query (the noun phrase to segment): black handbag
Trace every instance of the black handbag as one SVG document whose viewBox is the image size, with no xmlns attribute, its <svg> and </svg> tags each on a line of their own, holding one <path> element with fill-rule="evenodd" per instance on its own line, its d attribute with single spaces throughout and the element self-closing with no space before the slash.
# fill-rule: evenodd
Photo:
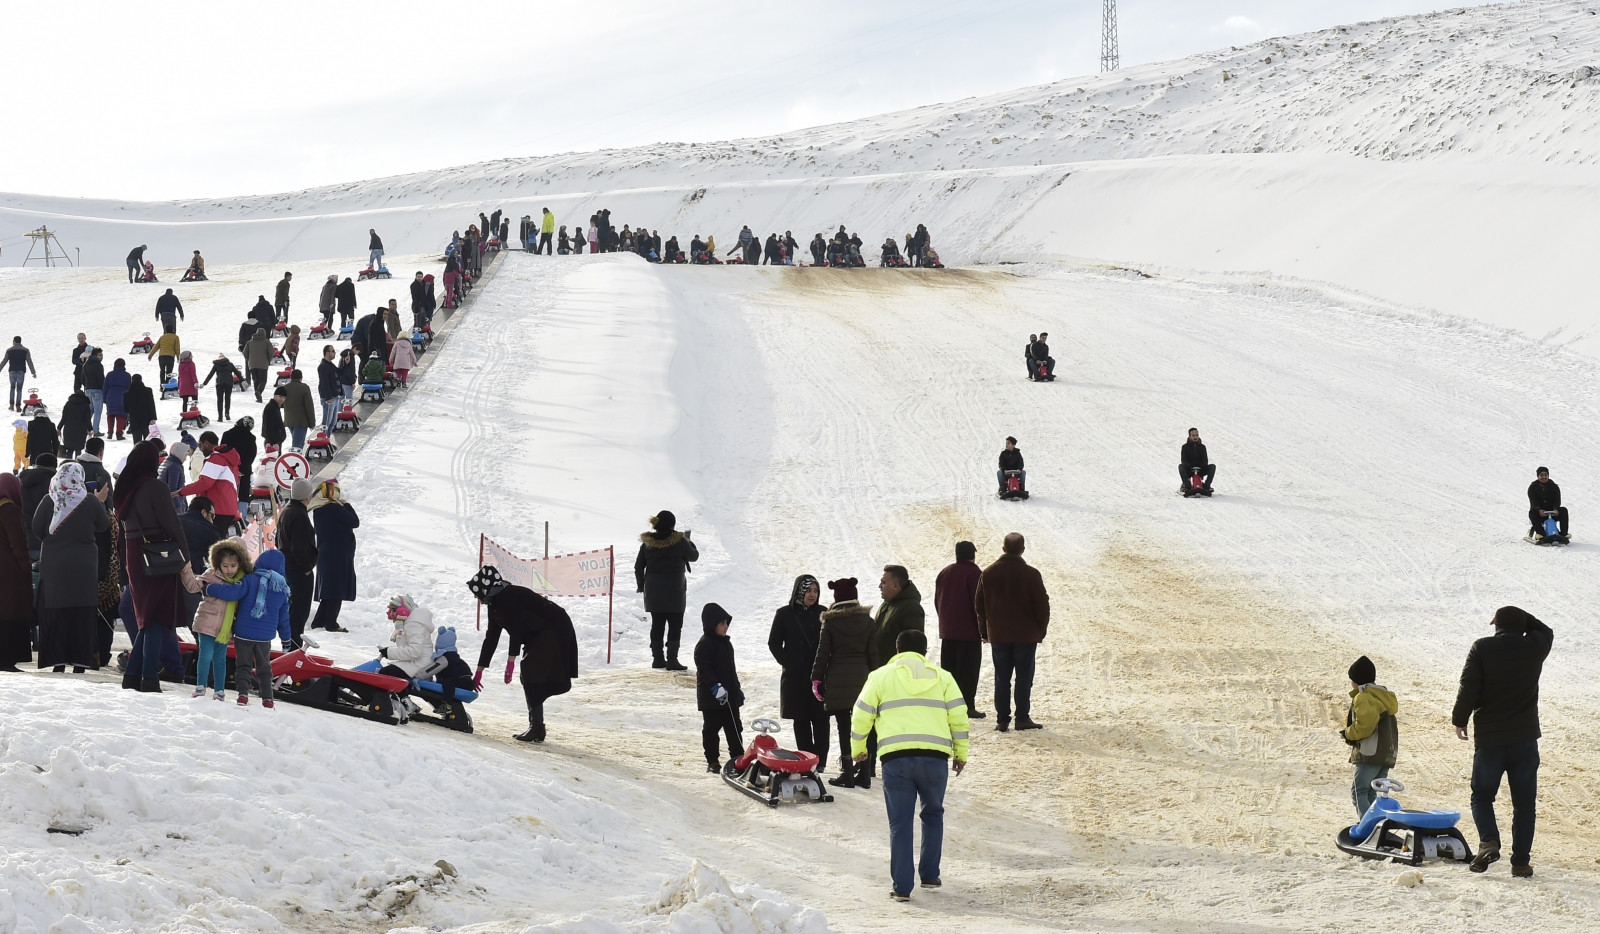
<svg viewBox="0 0 1600 934">
<path fill-rule="evenodd" d="M 187 561 L 176 541 L 151 542 L 147 541 L 141 544 L 141 553 L 144 572 L 147 577 L 161 577 L 178 575 Z"/>
</svg>

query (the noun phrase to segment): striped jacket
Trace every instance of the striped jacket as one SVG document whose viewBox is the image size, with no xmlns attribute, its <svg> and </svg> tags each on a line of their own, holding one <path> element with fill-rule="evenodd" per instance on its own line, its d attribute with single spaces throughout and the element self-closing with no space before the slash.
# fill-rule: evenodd
<svg viewBox="0 0 1600 934">
<path fill-rule="evenodd" d="M 930 750 L 963 762 L 967 760 L 969 749 L 969 717 L 963 696 L 950 674 L 927 661 L 922 655 L 912 652 L 902 652 L 871 673 L 856 702 L 852 717 L 851 756 L 865 754 L 867 735 L 876 727 L 878 737 L 878 755 L 889 759 L 894 753 L 914 750 Z"/>
</svg>

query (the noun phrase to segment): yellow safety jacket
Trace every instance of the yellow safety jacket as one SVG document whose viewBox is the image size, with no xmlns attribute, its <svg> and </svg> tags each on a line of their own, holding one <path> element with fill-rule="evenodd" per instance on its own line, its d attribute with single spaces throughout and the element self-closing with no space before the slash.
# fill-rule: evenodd
<svg viewBox="0 0 1600 934">
<path fill-rule="evenodd" d="M 970 725 L 965 701 L 952 676 L 914 652 L 903 652 L 896 655 L 885 665 L 870 673 L 852 712 L 851 757 L 866 753 L 866 737 L 875 727 L 878 733 L 878 757 L 911 749 L 934 750 L 964 762 L 968 759 Z"/>
</svg>

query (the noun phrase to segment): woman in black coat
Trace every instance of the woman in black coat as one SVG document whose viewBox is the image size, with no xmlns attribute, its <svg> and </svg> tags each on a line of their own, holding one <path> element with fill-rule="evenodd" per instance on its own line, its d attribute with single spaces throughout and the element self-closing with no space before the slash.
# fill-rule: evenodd
<svg viewBox="0 0 1600 934">
<path fill-rule="evenodd" d="M 692 562 L 698 560 L 698 551 L 688 535 L 675 530 L 675 515 L 669 511 L 663 510 L 649 520 L 654 529 L 640 536 L 641 546 L 635 565 L 637 591 L 644 594 L 644 608 L 651 616 L 651 646 L 654 668 L 681 671 L 687 668 L 677 660 L 686 605 L 686 576 Z"/>
<path fill-rule="evenodd" d="M 82 452 L 87 439 L 92 431 L 89 399 L 83 392 L 75 390 L 63 406 L 58 426 L 60 430 L 60 444 L 67 457 L 75 457 Z"/>
<path fill-rule="evenodd" d="M 287 431 L 284 423 L 281 405 L 284 397 L 280 391 L 276 391 L 267 403 L 263 411 L 261 430 L 261 435 L 264 443 L 281 449 L 287 436 Z"/>
<path fill-rule="evenodd" d="M 124 406 L 128 419 L 128 429 L 135 443 L 141 442 L 148 436 L 151 423 L 157 419 L 157 413 L 153 391 L 143 383 L 142 375 L 136 374 L 131 377 L 129 386 L 124 397 Z"/>
<path fill-rule="evenodd" d="M 38 667 L 62 671 L 70 664 L 76 674 L 95 664 L 93 643 L 98 597 L 99 550 L 96 537 L 109 529 L 109 519 L 104 505 L 109 489 L 103 487 L 94 492 L 86 490 L 83 469 L 76 463 L 68 462 L 56 473 L 50 492 L 32 517 L 31 528 L 42 542 L 38 601 L 40 628 Z"/>
<path fill-rule="evenodd" d="M 467 585 L 476 598 L 488 606 L 489 627 L 483 641 L 474 683 L 481 690 L 482 675 L 492 662 L 502 631 L 509 636 L 508 654 L 513 659 L 522 652 L 521 681 L 529 711 L 529 729 L 513 738 L 525 742 L 542 743 L 546 737 L 543 705 L 549 698 L 570 692 L 572 680 L 579 676 L 576 637 L 569 615 L 557 604 L 527 588 L 508 585 L 493 565 L 483 567 Z M 509 667 L 505 678 L 509 682 L 511 673 Z"/>
<path fill-rule="evenodd" d="M 353 507 L 343 499 L 340 489 L 335 481 L 324 481 L 317 486 L 316 493 L 308 506 L 317 536 L 317 553 L 314 597 L 320 603 L 309 628 L 345 632 L 338 621 L 343 602 L 353 602 L 357 597 L 357 582 L 354 564 L 356 545 L 355 530 L 361 523 Z"/>
<path fill-rule="evenodd" d="M 47 415 L 39 414 L 28 422 L 28 436 L 26 452 L 31 463 L 37 463 L 37 458 L 42 454 L 57 455 L 60 442 L 57 428 Z"/>
<path fill-rule="evenodd" d="M 336 288 L 335 297 L 341 327 L 349 325 L 356 312 L 356 291 L 354 282 L 350 277 L 346 277 Z"/>
<path fill-rule="evenodd" d="M 820 584 L 812 575 L 801 575 L 795 581 L 789 603 L 776 611 L 768 639 L 769 650 L 782 669 L 780 684 L 780 715 L 791 722 L 795 744 L 800 750 L 816 753 L 819 759 L 818 771 L 825 769 L 830 745 L 829 718 L 821 701 L 814 696 L 811 684 L 811 672 L 815 661 L 821 624 Z"/>
</svg>

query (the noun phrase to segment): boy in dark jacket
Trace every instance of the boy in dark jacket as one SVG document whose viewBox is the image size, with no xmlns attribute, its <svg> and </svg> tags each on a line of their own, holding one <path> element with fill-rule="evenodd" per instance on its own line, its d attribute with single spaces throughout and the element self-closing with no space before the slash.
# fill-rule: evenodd
<svg viewBox="0 0 1600 934">
<path fill-rule="evenodd" d="M 721 772 L 718 731 L 726 736 L 730 758 L 736 757 L 743 751 L 742 728 L 738 712 L 744 700 L 735 665 L 734 649 L 728 634 L 731 616 L 716 603 L 708 603 L 702 609 L 702 622 L 704 634 L 695 647 L 694 660 L 696 665 L 697 705 L 703 717 L 702 737 L 708 772 Z"/>
</svg>

